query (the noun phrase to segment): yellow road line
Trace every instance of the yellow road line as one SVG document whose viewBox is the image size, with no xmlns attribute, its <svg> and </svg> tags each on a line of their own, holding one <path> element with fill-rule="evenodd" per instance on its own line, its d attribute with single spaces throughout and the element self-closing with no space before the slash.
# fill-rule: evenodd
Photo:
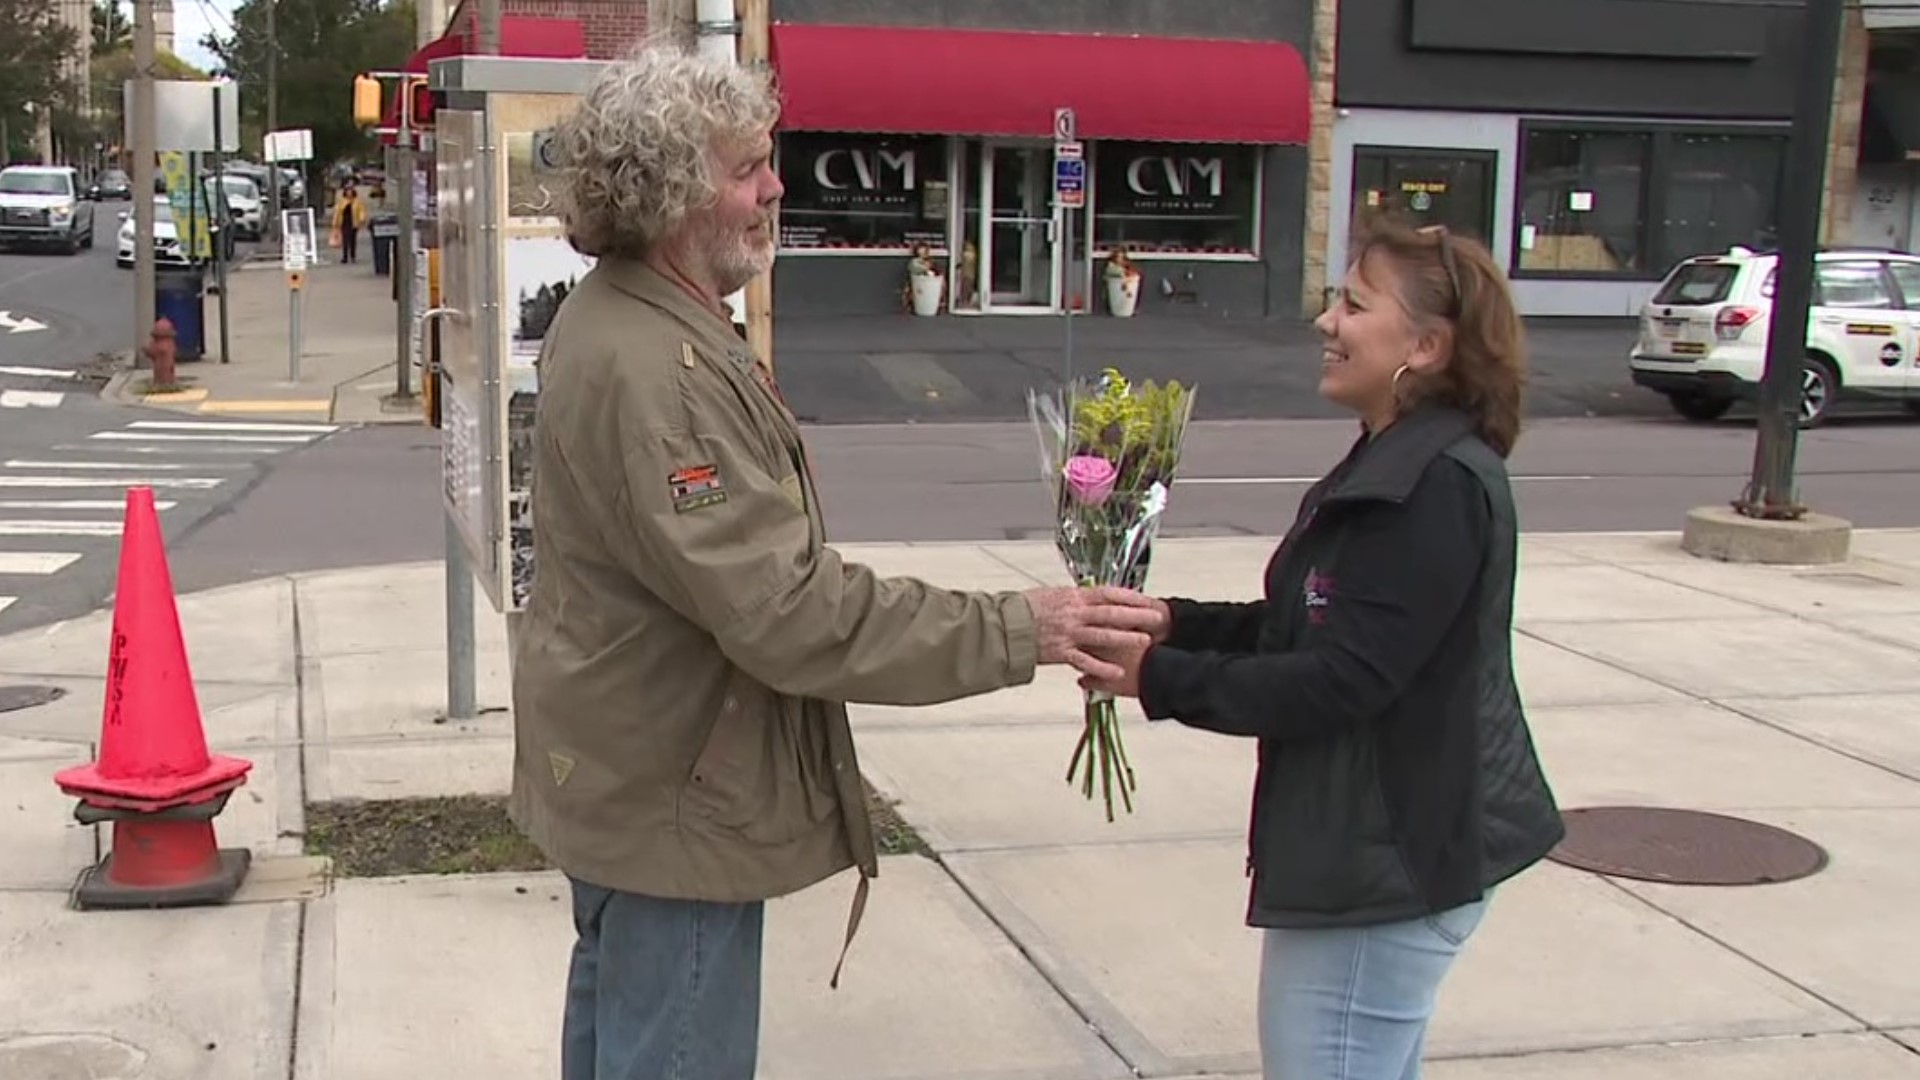
<svg viewBox="0 0 1920 1080">
<path fill-rule="evenodd" d="M 143 402 L 164 404 L 193 402 L 200 401 L 208 396 L 209 390 L 202 388 L 175 391 L 146 393 L 141 395 Z"/>
<path fill-rule="evenodd" d="M 209 413 L 331 413 L 332 403 L 331 399 L 268 399 L 264 400 L 212 400 L 203 402 L 197 411 Z"/>
</svg>

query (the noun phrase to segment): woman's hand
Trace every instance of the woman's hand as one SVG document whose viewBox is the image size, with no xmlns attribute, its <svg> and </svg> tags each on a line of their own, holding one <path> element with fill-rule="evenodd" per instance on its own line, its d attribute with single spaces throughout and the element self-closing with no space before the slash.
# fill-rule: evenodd
<svg viewBox="0 0 1920 1080">
<path fill-rule="evenodd" d="M 1083 689 L 1108 693 L 1116 697 L 1139 698 L 1141 671 L 1145 656 L 1158 639 L 1138 634 L 1132 634 L 1111 644 L 1089 647 L 1087 651 L 1113 671 L 1120 672 L 1117 676 L 1102 677 L 1091 674 L 1084 675 L 1078 682 Z"/>
</svg>

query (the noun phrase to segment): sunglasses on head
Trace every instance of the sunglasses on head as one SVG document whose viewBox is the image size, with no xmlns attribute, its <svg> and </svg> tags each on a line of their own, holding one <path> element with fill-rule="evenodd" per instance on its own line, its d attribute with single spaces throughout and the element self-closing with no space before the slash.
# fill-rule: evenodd
<svg viewBox="0 0 1920 1080">
<path fill-rule="evenodd" d="M 1461 312 L 1463 300 L 1459 270 L 1451 240 L 1451 235 L 1445 225 L 1435 224 L 1416 229 L 1417 234 L 1435 239 L 1444 271 L 1448 280 L 1451 295 L 1449 317 L 1457 318 Z"/>
</svg>

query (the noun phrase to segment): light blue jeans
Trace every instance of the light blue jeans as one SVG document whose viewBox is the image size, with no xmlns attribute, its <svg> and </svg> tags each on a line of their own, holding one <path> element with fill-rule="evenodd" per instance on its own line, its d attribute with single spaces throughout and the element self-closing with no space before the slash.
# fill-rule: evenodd
<svg viewBox="0 0 1920 1080">
<path fill-rule="evenodd" d="M 751 1080 L 755 1074 L 760 1010 L 763 904 L 667 900 L 611 890 L 573 880 L 573 911 L 577 937 L 571 963 L 563 1018 L 562 1080 Z"/>
<path fill-rule="evenodd" d="M 1422 918 L 1373 926 L 1317 929 L 1266 929 L 1264 936 L 1259 992 L 1259 1030 L 1264 1080 L 1418 1080 L 1425 1033 L 1444 977 L 1481 920 L 1488 898 Z"/>
</svg>

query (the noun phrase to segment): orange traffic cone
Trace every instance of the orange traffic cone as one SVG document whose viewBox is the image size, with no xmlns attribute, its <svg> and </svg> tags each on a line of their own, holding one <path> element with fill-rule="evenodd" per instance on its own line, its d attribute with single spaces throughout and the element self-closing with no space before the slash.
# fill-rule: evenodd
<svg viewBox="0 0 1920 1080">
<path fill-rule="evenodd" d="M 251 862 L 247 849 L 217 850 L 212 824 L 233 790 L 244 784 L 251 762 L 209 753 L 182 636 L 152 489 L 138 486 L 128 490 L 98 758 L 94 763 L 61 771 L 54 778 L 63 792 L 80 798 L 75 817 L 84 824 L 115 823 L 112 853 L 85 874 L 75 897 L 81 907 L 153 907 L 225 901 L 237 889 Z"/>
</svg>

